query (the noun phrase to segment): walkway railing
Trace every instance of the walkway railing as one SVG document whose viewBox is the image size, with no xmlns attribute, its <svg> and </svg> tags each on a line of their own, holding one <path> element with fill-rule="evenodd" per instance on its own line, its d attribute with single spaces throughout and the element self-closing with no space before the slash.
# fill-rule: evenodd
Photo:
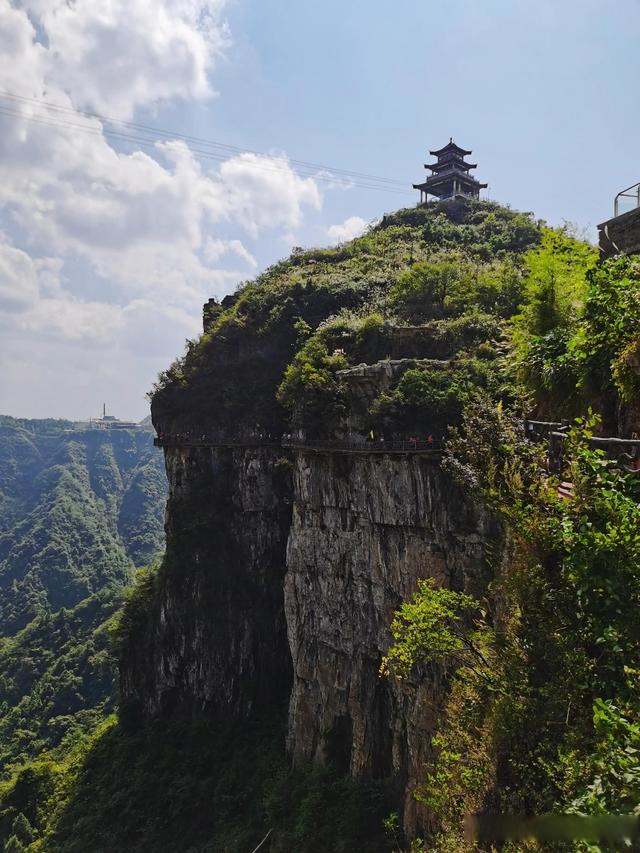
<svg viewBox="0 0 640 853">
<path fill-rule="evenodd" d="M 411 438 L 403 440 L 360 439 L 344 440 L 298 438 L 291 436 L 284 436 L 279 440 L 267 438 L 232 441 L 206 436 L 193 436 L 189 434 L 159 435 L 154 440 L 155 447 L 220 447 L 229 448 L 276 447 L 324 452 L 361 453 L 442 453 L 444 443 L 441 439 L 421 440 Z"/>
<path fill-rule="evenodd" d="M 606 458 L 612 462 L 614 466 L 622 468 L 627 473 L 640 473 L 640 439 L 624 439 L 616 437 L 608 437 L 590 436 L 588 443 L 591 448 L 602 450 Z M 562 468 L 564 443 L 567 437 L 568 424 L 558 422 L 530 421 L 524 421 L 525 436 L 534 441 L 544 441 L 548 443 L 548 458 L 549 470 L 557 474 Z"/>
<path fill-rule="evenodd" d="M 321 451 L 357 453 L 427 453 L 431 452 L 438 453 L 442 452 L 444 445 L 443 440 L 420 440 L 416 439 L 396 440 L 322 440 L 295 438 L 283 438 L 282 443 L 283 447 Z"/>
<path fill-rule="evenodd" d="M 367 439 L 363 437 L 340 440 L 303 438 L 285 435 L 279 439 L 265 438 L 250 438 L 232 441 L 206 435 L 192 435 L 187 432 L 173 435 L 159 435 L 153 440 L 156 447 L 169 447 L 278 448 L 318 452 L 376 454 L 441 454 L 446 446 L 443 439 L 422 439 L 412 438 L 399 440 Z M 544 442 L 548 445 L 548 463 L 550 472 L 559 472 L 562 468 L 563 449 L 567 434 L 568 425 L 561 422 L 524 420 L 523 427 L 526 437 L 533 441 Z M 640 439 L 625 439 L 614 437 L 591 437 L 588 442 L 591 447 L 603 450 L 606 458 L 627 472 L 640 474 Z"/>
<path fill-rule="evenodd" d="M 538 440 L 542 438 L 548 438 L 551 433 L 562 429 L 564 425 L 562 422 L 557 422 L 525 419 L 523 423 L 525 435 L 532 440 Z"/>
<path fill-rule="evenodd" d="M 614 203 L 614 216 L 616 217 L 636 208 L 640 207 L 640 182 L 623 190 L 616 195 Z"/>
<path fill-rule="evenodd" d="M 255 439 L 231 440 L 219 438 L 211 436 L 194 436 L 187 434 L 163 435 L 154 437 L 154 446 L 159 447 L 227 447 L 231 448 L 258 447 L 282 447 L 282 441 L 275 439 Z"/>
</svg>

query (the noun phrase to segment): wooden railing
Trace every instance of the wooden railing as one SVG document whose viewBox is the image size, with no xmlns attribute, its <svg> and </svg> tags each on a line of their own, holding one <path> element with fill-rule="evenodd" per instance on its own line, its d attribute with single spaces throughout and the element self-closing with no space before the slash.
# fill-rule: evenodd
<svg viewBox="0 0 640 853">
<path fill-rule="evenodd" d="M 640 474 L 640 439 L 626 439 L 615 437 L 609 437 L 591 436 L 588 441 L 589 447 L 602 450 L 607 458 L 613 465 L 621 468 L 628 473 Z M 548 445 L 548 463 L 550 471 L 557 473 L 562 469 L 563 449 L 567 437 L 568 423 L 524 420 L 525 436 L 534 441 L 546 441 Z"/>
</svg>

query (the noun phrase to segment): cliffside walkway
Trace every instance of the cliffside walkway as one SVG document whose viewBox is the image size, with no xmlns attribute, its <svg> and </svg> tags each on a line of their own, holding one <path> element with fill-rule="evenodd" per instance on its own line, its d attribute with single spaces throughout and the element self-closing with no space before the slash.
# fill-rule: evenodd
<svg viewBox="0 0 640 853">
<path fill-rule="evenodd" d="M 187 435 L 162 435 L 154 438 L 154 446 L 159 447 L 188 447 L 235 448 L 279 447 L 285 449 L 313 451 L 314 452 L 354 454 L 405 454 L 441 455 L 444 447 L 443 440 L 420 440 L 416 439 L 396 440 L 332 440 L 283 437 L 279 440 L 266 439 L 262 440 L 228 441 L 207 437 L 195 437 Z"/>
<path fill-rule="evenodd" d="M 153 439 L 156 447 L 196 447 L 219 448 L 276 448 L 323 453 L 378 455 L 392 454 L 401 455 L 417 454 L 438 457 L 443 453 L 445 442 L 441 438 L 432 440 L 412 438 L 400 440 L 365 439 L 351 440 L 316 439 L 283 436 L 279 439 L 261 438 L 238 440 L 227 440 L 213 436 L 184 434 L 161 435 Z M 523 424 L 525 434 L 529 440 L 548 443 L 549 471 L 558 472 L 562 467 L 562 455 L 568 424 L 560 422 L 525 420 Z M 588 440 L 591 447 L 601 449 L 612 464 L 619 467 L 627 473 L 640 474 L 640 439 L 625 439 L 614 437 L 593 437 Z"/>
<path fill-rule="evenodd" d="M 375 454 L 411 454 L 415 453 L 441 455 L 444 448 L 444 443 L 441 439 L 432 441 L 412 439 L 402 440 L 390 440 L 340 441 L 304 439 L 292 439 L 282 439 L 282 446 L 286 448 L 324 452 Z"/>
</svg>

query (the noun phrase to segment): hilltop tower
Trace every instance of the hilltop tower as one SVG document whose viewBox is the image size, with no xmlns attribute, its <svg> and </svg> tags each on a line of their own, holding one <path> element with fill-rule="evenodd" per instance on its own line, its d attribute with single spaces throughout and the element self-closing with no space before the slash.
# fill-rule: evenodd
<svg viewBox="0 0 640 853">
<path fill-rule="evenodd" d="M 459 197 L 470 198 L 479 198 L 480 189 L 487 188 L 487 184 L 478 182 L 469 172 L 478 165 L 467 163 L 464 158 L 473 152 L 461 148 L 450 139 L 449 143 L 440 149 L 429 151 L 430 155 L 437 157 L 437 162 L 430 164 L 425 164 L 425 169 L 429 169 L 433 173 L 422 183 L 413 185 L 414 189 L 420 190 L 420 203 L 426 202 L 429 195 L 435 196 L 441 199 L 454 199 Z"/>
</svg>

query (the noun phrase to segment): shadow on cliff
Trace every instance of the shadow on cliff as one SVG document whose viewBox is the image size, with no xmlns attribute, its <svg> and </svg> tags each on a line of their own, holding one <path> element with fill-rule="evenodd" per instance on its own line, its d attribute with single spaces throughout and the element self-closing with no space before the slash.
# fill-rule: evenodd
<svg viewBox="0 0 640 853">
<path fill-rule="evenodd" d="M 389 845 L 382 832 L 382 819 L 392 809 L 388 790 L 379 782 L 355 782 L 328 768 L 292 772 L 284 752 L 284 727 L 282 721 L 272 719 L 214 728 L 205 724 L 151 725 L 132 733 L 115 724 L 96 739 L 65 787 L 64 800 L 45 850 L 49 853 L 166 853 L 250 853 L 270 828 L 273 832 L 263 853 L 387 853 Z M 43 789 L 32 801 L 49 797 Z"/>
</svg>

